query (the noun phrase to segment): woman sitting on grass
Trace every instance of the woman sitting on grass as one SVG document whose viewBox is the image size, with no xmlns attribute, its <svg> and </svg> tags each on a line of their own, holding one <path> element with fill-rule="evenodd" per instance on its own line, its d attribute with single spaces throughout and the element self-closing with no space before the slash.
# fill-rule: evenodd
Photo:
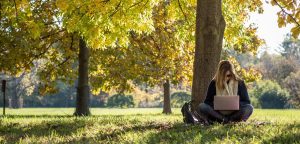
<svg viewBox="0 0 300 144">
<path fill-rule="evenodd" d="M 219 63 L 217 71 L 215 75 L 208 88 L 207 94 L 204 103 L 201 103 L 198 108 L 197 111 L 199 111 L 206 116 L 207 123 L 211 123 L 215 121 L 220 122 L 226 123 L 231 122 L 236 122 L 245 121 L 249 118 L 253 111 L 253 107 L 250 103 L 250 101 L 245 84 L 237 75 L 234 69 L 232 64 L 228 61 L 224 60 Z M 239 110 L 233 111 L 224 111 L 214 110 L 213 105 L 214 107 L 214 97 L 215 95 L 220 96 L 224 96 L 228 95 L 231 96 L 235 95 L 239 95 L 240 99 L 239 106 Z"/>
</svg>

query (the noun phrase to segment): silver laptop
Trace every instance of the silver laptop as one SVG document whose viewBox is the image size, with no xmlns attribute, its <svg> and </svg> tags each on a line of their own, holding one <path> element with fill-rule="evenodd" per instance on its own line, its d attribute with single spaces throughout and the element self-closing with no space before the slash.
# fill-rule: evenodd
<svg viewBox="0 0 300 144">
<path fill-rule="evenodd" d="M 214 110 L 239 110 L 239 96 L 214 96 Z"/>
</svg>

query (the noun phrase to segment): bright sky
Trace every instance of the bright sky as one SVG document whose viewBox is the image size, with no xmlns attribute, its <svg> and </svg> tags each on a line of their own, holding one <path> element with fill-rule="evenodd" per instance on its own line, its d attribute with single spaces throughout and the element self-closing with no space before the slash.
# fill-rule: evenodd
<svg viewBox="0 0 300 144">
<path fill-rule="evenodd" d="M 270 4 L 264 3 L 264 12 L 263 14 L 253 13 L 250 14 L 250 23 L 254 23 L 258 26 L 258 30 L 257 33 L 259 37 L 264 39 L 266 42 L 266 46 L 263 46 L 259 51 L 261 52 L 265 50 L 266 50 L 270 53 L 276 53 L 276 49 L 281 46 L 280 45 L 283 40 L 286 33 L 289 33 L 292 26 L 291 25 L 287 25 L 287 26 L 282 28 L 278 28 L 277 19 L 277 12 L 281 9 L 277 6 L 273 6 Z"/>
</svg>

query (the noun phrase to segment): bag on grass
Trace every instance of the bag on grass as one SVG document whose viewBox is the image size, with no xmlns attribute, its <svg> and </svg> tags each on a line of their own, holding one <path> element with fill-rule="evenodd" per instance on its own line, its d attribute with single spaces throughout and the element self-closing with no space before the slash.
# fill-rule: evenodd
<svg viewBox="0 0 300 144">
<path fill-rule="evenodd" d="M 183 115 L 183 119 L 184 123 L 189 124 L 196 124 L 200 122 L 198 119 L 191 110 L 191 100 L 190 102 L 186 102 L 181 109 L 182 115 Z"/>
</svg>

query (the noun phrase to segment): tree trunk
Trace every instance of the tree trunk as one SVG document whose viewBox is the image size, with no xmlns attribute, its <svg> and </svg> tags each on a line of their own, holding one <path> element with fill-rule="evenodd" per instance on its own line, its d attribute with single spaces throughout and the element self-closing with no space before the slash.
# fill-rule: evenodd
<svg viewBox="0 0 300 144">
<path fill-rule="evenodd" d="M 164 101 L 163 109 L 163 113 L 165 114 L 169 114 L 173 113 L 171 111 L 170 96 L 170 85 L 169 80 L 165 80 L 167 81 L 163 84 L 164 90 L 164 98 L 163 103 Z"/>
<path fill-rule="evenodd" d="M 206 96 L 206 92 L 209 84 L 212 79 L 215 72 L 220 59 L 222 47 L 222 43 L 224 35 L 225 26 L 226 26 L 224 18 L 222 14 L 222 0 L 197 0 L 196 28 L 196 44 L 195 53 L 193 74 L 192 97 L 192 109 L 195 110 L 198 105 L 203 102 Z"/>
<path fill-rule="evenodd" d="M 11 105 L 11 107 L 15 109 L 20 108 L 21 108 L 21 100 L 19 96 L 18 95 L 18 90 L 17 88 L 18 82 L 16 77 L 13 77 L 12 90 Z"/>
<path fill-rule="evenodd" d="M 89 54 L 89 50 L 85 42 L 82 38 L 80 38 L 79 45 L 79 70 L 78 85 L 77 89 L 76 106 L 76 110 L 74 114 L 74 115 L 79 116 L 85 116 L 90 115 L 89 105 L 89 101 L 90 97 L 89 95 L 90 91 L 88 81 L 88 68 Z"/>
</svg>

